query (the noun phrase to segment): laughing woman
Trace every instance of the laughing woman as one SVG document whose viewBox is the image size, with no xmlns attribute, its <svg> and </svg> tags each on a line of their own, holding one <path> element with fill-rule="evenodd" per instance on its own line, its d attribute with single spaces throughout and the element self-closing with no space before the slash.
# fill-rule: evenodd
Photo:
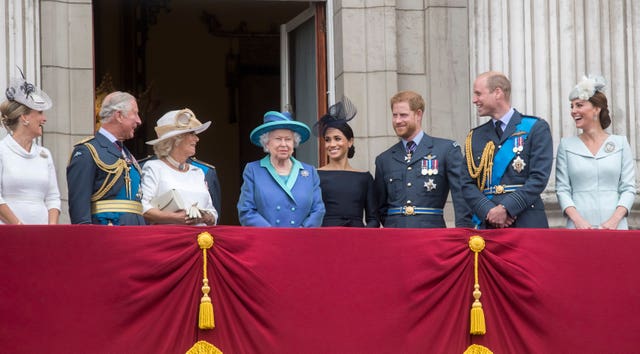
<svg viewBox="0 0 640 354">
<path fill-rule="evenodd" d="M 323 138 L 329 162 L 318 170 L 322 194 L 326 210 L 322 226 L 337 226 L 378 228 L 379 222 L 376 213 L 376 202 L 371 172 L 355 170 L 348 161 L 355 155 L 354 136 L 352 129 L 347 122 L 354 118 L 357 112 L 356 108 L 345 96 L 342 101 L 330 107 L 329 112 L 320 119 L 314 128 L 314 132 Z M 363 210 L 366 224 L 363 221 Z"/>
<path fill-rule="evenodd" d="M 563 138 L 559 144 L 556 165 L 556 182 L 557 196 L 561 209 L 567 218 L 567 228 L 588 229 L 596 228 L 609 229 L 629 229 L 626 218 L 634 201 L 636 191 L 635 184 L 635 169 L 630 147 L 625 136 L 611 135 L 604 130 L 611 124 L 606 96 L 602 91 L 605 85 L 602 77 L 597 76 L 583 79 L 570 93 L 571 115 L 578 129 L 583 131 L 577 136 Z"/>
<path fill-rule="evenodd" d="M 51 108 L 52 104 L 49 96 L 38 88 L 22 79 L 14 81 L 6 91 L 6 100 L 0 106 L 2 123 L 10 133 L 0 143 L 0 224 L 58 224 L 61 204 L 60 197 L 54 165 L 49 150 L 34 143 L 34 139 L 42 136 L 43 127 L 47 120 L 43 111 Z"/>
<path fill-rule="evenodd" d="M 190 164 L 190 157 L 195 155 L 197 142 L 199 141 L 198 134 L 204 131 L 210 126 L 211 122 L 201 123 L 192 111 L 188 109 L 169 111 L 158 120 L 155 128 L 158 138 L 146 143 L 153 146 L 157 159 L 148 161 L 144 164 L 141 183 L 143 215 L 148 222 L 157 224 L 216 225 L 218 214 L 213 204 L 205 179 L 204 170 Z M 168 203 L 158 203 L 159 199 L 170 199 L 175 208 L 164 208 Z"/>
</svg>

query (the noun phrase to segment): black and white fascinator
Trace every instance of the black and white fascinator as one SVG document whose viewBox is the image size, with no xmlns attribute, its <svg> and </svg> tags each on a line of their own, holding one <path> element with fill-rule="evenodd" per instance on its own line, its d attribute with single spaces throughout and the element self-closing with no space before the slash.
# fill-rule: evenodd
<svg viewBox="0 0 640 354">
<path fill-rule="evenodd" d="M 587 100 L 592 97 L 595 93 L 599 91 L 603 91 L 606 85 L 605 80 L 602 76 L 598 75 L 589 75 L 588 77 L 584 76 L 582 80 L 573 88 L 569 95 L 569 100 L 571 101 L 575 99 Z"/>
<path fill-rule="evenodd" d="M 19 68 L 22 78 L 13 78 L 9 87 L 6 89 L 5 94 L 7 100 L 17 102 L 26 106 L 31 109 L 38 111 L 43 111 L 52 107 L 52 101 L 46 93 L 31 83 L 27 82 L 23 72 Z"/>
<path fill-rule="evenodd" d="M 345 96 L 343 96 L 342 100 L 329 107 L 328 112 L 317 121 L 312 129 L 315 136 L 321 136 L 325 132 L 327 128 L 342 126 L 354 118 L 357 113 L 357 109 L 353 103 Z"/>
</svg>

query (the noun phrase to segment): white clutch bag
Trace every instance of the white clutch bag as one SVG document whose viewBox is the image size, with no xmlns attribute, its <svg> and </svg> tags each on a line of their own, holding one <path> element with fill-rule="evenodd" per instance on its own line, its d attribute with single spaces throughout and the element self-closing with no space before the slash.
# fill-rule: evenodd
<svg viewBox="0 0 640 354">
<path fill-rule="evenodd" d="M 171 212 L 175 212 L 181 210 L 186 210 L 182 199 L 175 189 L 171 189 L 165 193 L 150 200 L 150 204 L 155 207 L 163 211 Z"/>
</svg>

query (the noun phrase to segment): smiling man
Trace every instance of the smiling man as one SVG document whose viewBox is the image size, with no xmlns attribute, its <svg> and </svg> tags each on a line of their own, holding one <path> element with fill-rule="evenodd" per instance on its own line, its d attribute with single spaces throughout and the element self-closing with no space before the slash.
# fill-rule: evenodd
<svg viewBox="0 0 640 354">
<path fill-rule="evenodd" d="M 69 212 L 72 224 L 135 225 L 144 225 L 139 191 L 141 170 L 136 160 L 124 145 L 123 141 L 133 138 L 136 128 L 141 125 L 136 99 L 131 94 L 124 92 L 113 92 L 105 97 L 100 110 L 101 126 L 95 136 L 86 138 L 75 144 L 67 169 L 67 178 L 69 194 Z"/>
<path fill-rule="evenodd" d="M 379 201 L 378 212 L 384 227 L 405 228 L 442 228 L 447 227 L 442 213 L 450 190 L 452 195 L 454 206 L 456 227 L 472 227 L 471 214 L 461 193 L 461 175 L 463 171 L 463 160 L 459 145 L 455 141 L 428 136 L 422 129 L 422 121 L 425 105 L 424 99 L 417 93 L 412 91 L 401 91 L 392 97 L 390 101 L 392 113 L 392 127 L 401 140 L 376 158 L 375 189 Z"/>
<path fill-rule="evenodd" d="M 548 228 L 548 223 L 541 195 L 547 184 L 552 165 L 553 155 L 553 144 L 549 126 L 546 121 L 537 117 L 523 115 L 513 108 L 510 101 L 511 84 L 508 78 L 502 73 L 490 71 L 479 75 L 473 85 L 473 104 L 477 107 L 478 115 L 492 117 L 489 121 L 473 129 L 466 138 L 465 149 L 467 167 L 462 188 L 466 201 L 473 211 L 475 224 L 482 228 L 524 227 L 535 228 Z"/>
</svg>

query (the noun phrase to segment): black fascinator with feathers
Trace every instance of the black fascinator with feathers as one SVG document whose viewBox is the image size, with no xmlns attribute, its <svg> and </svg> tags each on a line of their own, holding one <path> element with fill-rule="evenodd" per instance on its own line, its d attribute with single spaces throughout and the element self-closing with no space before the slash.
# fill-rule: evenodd
<svg viewBox="0 0 640 354">
<path fill-rule="evenodd" d="M 353 103 L 345 96 L 343 96 L 342 100 L 336 103 L 329 108 L 328 113 L 323 116 L 314 124 L 313 131 L 314 135 L 319 136 L 323 136 L 327 128 L 337 128 L 345 125 L 354 118 L 357 112 L 357 109 Z"/>
</svg>

